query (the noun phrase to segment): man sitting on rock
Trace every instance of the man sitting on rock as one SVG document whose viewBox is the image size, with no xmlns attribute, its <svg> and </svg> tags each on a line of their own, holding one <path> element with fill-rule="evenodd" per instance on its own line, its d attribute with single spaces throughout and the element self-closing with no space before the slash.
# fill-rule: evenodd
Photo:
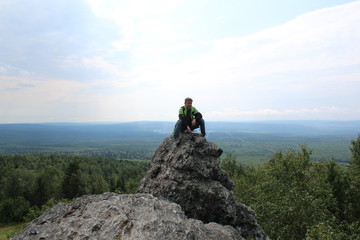
<svg viewBox="0 0 360 240">
<path fill-rule="evenodd" d="M 206 135 L 205 128 L 205 123 L 202 117 L 202 114 L 194 107 L 192 105 L 193 100 L 191 98 L 187 98 L 186 97 L 184 106 L 181 107 L 179 111 L 179 119 L 176 124 L 174 130 L 174 138 L 178 138 L 181 131 L 182 132 L 191 132 L 195 129 L 200 127 L 201 133 L 203 137 Z"/>
</svg>

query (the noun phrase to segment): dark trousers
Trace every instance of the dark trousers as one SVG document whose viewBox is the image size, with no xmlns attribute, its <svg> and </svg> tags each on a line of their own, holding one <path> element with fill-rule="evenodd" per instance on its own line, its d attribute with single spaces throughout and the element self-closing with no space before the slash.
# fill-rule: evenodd
<svg viewBox="0 0 360 240">
<path fill-rule="evenodd" d="M 174 133 L 173 133 L 175 137 L 179 136 L 180 132 L 184 132 L 187 128 L 187 126 L 180 118 L 175 125 L 174 129 Z M 200 127 L 200 129 L 202 136 L 204 136 L 206 135 L 205 126 L 205 121 L 202 119 L 196 121 L 196 125 L 195 126 L 191 125 L 189 126 L 191 129 L 191 131 Z"/>
</svg>

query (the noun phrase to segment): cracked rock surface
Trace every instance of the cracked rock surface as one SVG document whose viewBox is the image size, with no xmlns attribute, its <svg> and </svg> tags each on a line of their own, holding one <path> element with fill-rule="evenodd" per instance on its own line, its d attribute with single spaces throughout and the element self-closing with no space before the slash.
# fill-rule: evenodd
<svg viewBox="0 0 360 240">
<path fill-rule="evenodd" d="M 224 225 L 230 225 L 240 231 L 243 237 L 249 237 L 257 239 L 268 239 L 265 233 L 256 221 L 256 213 L 246 205 L 236 202 L 235 197 L 232 191 L 234 184 L 229 178 L 227 173 L 220 168 L 220 157 L 223 151 L 216 144 L 209 142 L 199 134 L 190 133 L 192 134 L 182 134 L 178 140 L 172 137 L 166 138 L 155 153 L 152 159 L 151 166 L 146 175 L 143 179 L 138 189 L 138 193 L 149 193 L 157 197 L 169 200 L 180 205 L 188 217 L 201 220 L 205 223 L 214 222 Z"/>
<path fill-rule="evenodd" d="M 264 240 L 269 239 L 257 222 L 255 212 L 245 205 L 237 202 L 232 191 L 234 185 L 225 171 L 220 168 L 220 158 L 222 150 L 199 134 L 182 134 L 179 139 L 166 138 L 156 151 L 152 159 L 150 167 L 146 175 L 142 180 L 136 194 L 121 195 L 114 193 L 82 196 L 72 203 L 61 203 L 46 211 L 39 217 L 31 222 L 20 232 L 10 239 L 14 240 L 64 240 L 68 239 L 125 240 L 213 240 L 251 239 Z"/>
<path fill-rule="evenodd" d="M 215 223 L 205 224 L 198 220 L 187 218 L 179 205 L 165 200 L 161 200 L 149 194 L 143 194 L 121 195 L 114 193 L 103 193 L 105 194 L 83 196 L 79 198 L 74 202 L 69 204 L 60 203 L 43 213 L 40 217 L 33 221 L 21 232 L 11 238 L 12 240 L 37 239 L 35 240 L 46 239 L 50 240 L 59 239 L 84 239 L 103 240 L 101 239 L 141 240 L 184 239 L 213 240 L 243 239 L 235 229 L 229 226 L 225 226 Z"/>
</svg>

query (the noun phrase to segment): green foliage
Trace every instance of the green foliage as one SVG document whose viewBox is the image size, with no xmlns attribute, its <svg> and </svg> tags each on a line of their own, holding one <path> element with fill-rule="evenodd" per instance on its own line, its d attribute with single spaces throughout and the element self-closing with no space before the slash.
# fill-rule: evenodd
<svg viewBox="0 0 360 240">
<path fill-rule="evenodd" d="M 46 210 L 52 207 L 58 203 L 63 202 L 71 202 L 71 200 L 63 199 L 58 199 L 50 198 L 45 204 L 40 207 L 39 207 L 35 205 L 31 206 L 25 218 L 24 217 L 24 221 L 29 222 L 34 219 L 38 217 Z"/>
<path fill-rule="evenodd" d="M 25 224 L 24 223 L 16 224 L 10 223 L 12 224 L 5 224 L 7 225 L 0 224 L 0 240 L 6 240 L 8 239 L 23 228 Z"/>
<path fill-rule="evenodd" d="M 260 184 L 260 189 L 265 195 L 264 203 L 258 203 L 259 207 L 264 211 L 259 215 L 260 219 L 268 219 L 276 215 L 277 221 L 270 221 L 263 226 L 271 232 L 275 232 L 286 239 L 301 239 L 306 233 L 307 227 L 319 222 L 327 221 L 330 217 L 329 208 L 333 208 L 334 203 L 329 186 L 325 182 L 320 180 L 324 177 L 324 172 L 321 172 L 322 169 L 315 164 L 311 162 L 310 157 L 311 152 L 304 148 L 299 152 L 290 151 L 284 154 L 279 153 L 265 166 L 266 180 Z"/>
<path fill-rule="evenodd" d="M 2 195 L 6 198 L 12 198 L 23 197 L 26 199 L 30 199 L 32 194 L 31 189 L 33 189 L 35 182 L 35 176 L 36 176 L 33 170 L 17 168 L 13 169 L 10 169 L 7 171 L 3 173 L 2 181 L 1 182 L 3 187 L 1 188 L 2 192 Z"/>
<path fill-rule="evenodd" d="M 243 167 L 232 156 L 223 161 L 222 166 L 230 172 L 238 168 L 242 169 L 242 174 L 229 174 L 236 184 L 234 192 L 239 202 L 249 205 L 257 214 L 259 223 L 269 235 L 271 239 L 284 239 L 288 240 L 297 239 L 342 239 L 358 239 L 358 228 L 360 215 L 356 215 L 358 210 L 355 205 L 359 198 L 352 198 L 359 193 L 359 188 L 355 189 L 356 181 L 348 181 L 353 178 L 348 175 L 351 171 L 332 160 L 321 162 L 316 162 L 311 159 L 312 151 L 305 146 L 301 146 L 299 151 L 291 150 L 285 152 L 279 151 L 264 165 Z"/>
<path fill-rule="evenodd" d="M 109 191 L 120 193 L 131 193 L 135 192 L 141 179 L 145 174 L 149 165 L 149 161 L 111 159 L 107 158 L 76 155 L 52 154 L 24 154 L 22 155 L 0 155 L 0 223 L 17 222 L 28 221 L 38 216 L 46 209 L 63 198 L 70 199 L 86 194 L 98 194 Z"/>
<path fill-rule="evenodd" d="M 223 149 L 225 154 L 231 154 L 244 164 L 261 164 L 267 162 L 278 151 L 286 151 L 289 149 L 297 149 L 299 144 L 305 144 L 312 149 L 312 159 L 318 161 L 333 158 L 339 163 L 344 164 L 350 163 L 351 153 L 349 149 L 349 144 L 352 135 L 346 134 L 327 135 L 317 134 L 309 135 L 305 136 L 301 134 L 279 134 L 262 132 L 264 133 L 251 132 L 247 133 L 243 132 L 231 132 L 231 134 L 212 133 L 211 137 L 211 141 L 216 143 Z"/>
<path fill-rule="evenodd" d="M 348 168 L 350 185 L 349 193 L 349 197 L 348 201 L 349 201 L 348 211 L 351 216 L 352 220 L 354 221 L 358 220 L 358 219 L 360 215 L 360 200 L 359 202 L 360 196 L 360 134 L 357 139 L 352 141 L 351 142 L 352 145 L 350 149 L 352 153 L 352 160 Z"/>
<path fill-rule="evenodd" d="M 21 197 L 16 197 L 18 198 L 9 198 L 0 202 L 0 222 L 4 223 L 15 222 L 23 222 L 28 213 L 30 208 L 30 204 L 28 201 Z"/>
<path fill-rule="evenodd" d="M 337 225 L 332 224 L 320 223 L 309 228 L 305 239 L 308 240 L 360 240 L 360 226 L 359 222 L 350 223 L 344 222 L 341 223 Z"/>
<path fill-rule="evenodd" d="M 44 169 L 40 169 L 36 178 L 36 182 L 34 187 L 34 191 L 33 202 L 36 206 L 41 206 L 45 204 L 48 200 L 53 198 L 58 200 L 61 196 L 62 188 L 61 184 L 61 180 L 63 175 L 61 171 L 52 167 L 45 167 Z"/>
<path fill-rule="evenodd" d="M 303 145 L 297 150 L 281 150 L 276 153 L 262 147 L 263 139 L 257 142 L 258 148 L 273 155 L 265 164 L 247 166 L 239 162 L 233 153 L 227 154 L 221 162 L 221 167 L 227 171 L 235 184 L 234 192 L 238 201 L 250 206 L 257 214 L 259 223 L 269 235 L 271 239 L 344 240 L 360 240 L 360 134 L 357 139 L 352 141 L 350 149 L 352 156 L 349 166 L 340 165 L 332 158 L 326 161 L 316 161 L 318 157 L 313 158 L 313 151 Z M 120 193 L 134 193 L 150 164 L 146 161 L 129 160 L 121 160 L 114 158 L 105 158 L 104 155 L 92 156 L 73 154 L 19 154 L 17 155 L 0 155 L 0 222 L 4 223 L 29 221 L 38 216 L 46 209 L 60 201 L 64 201 L 63 197 L 70 199 L 85 194 L 94 194 L 110 191 Z M 234 144 L 242 151 L 247 141 Z M 274 145 L 272 149 L 278 147 L 279 142 Z M 251 151 L 256 155 L 254 147 Z"/>
<path fill-rule="evenodd" d="M 74 160 L 70 162 L 65 171 L 65 176 L 62 183 L 63 197 L 69 199 L 77 197 L 86 194 L 85 187 L 85 183 L 80 167 L 80 161 L 78 160 Z"/>
<path fill-rule="evenodd" d="M 336 228 L 335 230 L 330 224 L 322 223 L 322 222 L 318 224 L 310 227 L 306 235 L 306 240 L 335 240 L 339 239 L 336 232 Z"/>
<path fill-rule="evenodd" d="M 330 184 L 332 193 L 336 201 L 336 208 L 332 209 L 332 212 L 336 217 L 340 221 L 345 220 L 347 216 L 346 212 L 347 204 L 347 199 L 350 185 L 349 180 L 347 174 L 346 168 L 340 166 L 336 164 L 334 160 L 329 160 L 324 166 L 327 171 L 327 177 L 326 181 Z"/>
<path fill-rule="evenodd" d="M 126 191 L 125 182 L 124 176 L 122 175 L 117 174 L 113 173 L 110 178 L 110 191 L 120 193 L 124 193 Z"/>
<path fill-rule="evenodd" d="M 110 191 L 109 190 L 109 185 L 101 175 L 96 175 L 93 181 L 93 191 L 91 191 L 95 194 L 98 194 L 106 192 Z"/>
<path fill-rule="evenodd" d="M 352 163 L 350 164 L 354 165 L 358 167 L 360 167 L 360 134 L 359 134 L 357 139 L 351 141 L 352 147 L 350 147 L 350 149 L 352 153 Z"/>
<path fill-rule="evenodd" d="M 225 158 L 221 160 L 221 168 L 225 170 L 229 175 L 230 178 L 237 178 L 241 176 L 244 172 L 244 168 L 242 165 L 237 163 L 236 158 L 235 156 L 231 154 L 227 154 Z"/>
</svg>

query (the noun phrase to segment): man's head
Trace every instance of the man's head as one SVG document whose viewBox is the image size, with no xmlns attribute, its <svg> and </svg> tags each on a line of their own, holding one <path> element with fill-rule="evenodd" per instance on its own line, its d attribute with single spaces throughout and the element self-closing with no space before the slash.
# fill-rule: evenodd
<svg viewBox="0 0 360 240">
<path fill-rule="evenodd" d="M 191 109 L 193 100 L 192 99 L 188 97 L 188 98 L 185 99 L 185 105 L 186 109 Z"/>
</svg>

